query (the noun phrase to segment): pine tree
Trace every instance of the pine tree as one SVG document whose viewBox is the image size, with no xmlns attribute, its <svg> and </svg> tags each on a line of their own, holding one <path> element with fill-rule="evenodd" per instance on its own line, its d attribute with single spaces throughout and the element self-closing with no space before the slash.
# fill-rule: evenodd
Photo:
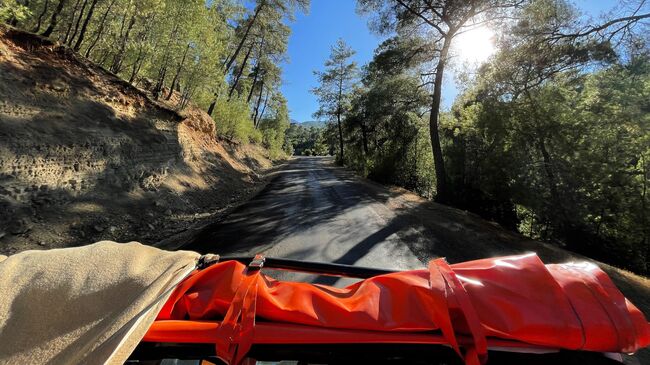
<svg viewBox="0 0 650 365">
<path fill-rule="evenodd" d="M 324 118 L 330 121 L 335 121 L 337 125 L 339 146 L 339 161 L 343 162 L 345 157 L 344 150 L 343 121 L 344 115 L 349 108 L 349 100 L 355 83 L 358 79 L 358 68 L 356 62 L 350 60 L 355 53 L 342 39 L 338 39 L 336 45 L 331 48 L 331 53 L 329 58 L 325 63 L 325 70 L 321 72 L 316 70 L 315 74 L 319 82 L 319 86 L 313 89 L 312 93 L 317 96 L 319 103 L 319 109 L 314 115 L 315 118 Z"/>
</svg>

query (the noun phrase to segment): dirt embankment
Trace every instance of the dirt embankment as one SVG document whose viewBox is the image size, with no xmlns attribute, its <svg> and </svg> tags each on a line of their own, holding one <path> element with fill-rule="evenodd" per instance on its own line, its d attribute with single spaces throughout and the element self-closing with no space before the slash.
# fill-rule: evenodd
<svg viewBox="0 0 650 365">
<path fill-rule="evenodd" d="M 233 145 L 217 141 L 213 121 L 206 113 L 191 105 L 179 113 L 162 103 L 153 101 L 145 91 L 139 90 L 103 69 L 77 56 L 69 50 L 37 36 L 0 26 L 0 254 L 10 254 L 27 249 L 61 247 L 84 244 L 103 239 L 122 241 L 137 240 L 146 243 L 153 243 L 214 218 L 231 206 L 253 194 L 264 180 L 260 173 L 272 165 L 264 150 L 252 145 Z"/>
</svg>

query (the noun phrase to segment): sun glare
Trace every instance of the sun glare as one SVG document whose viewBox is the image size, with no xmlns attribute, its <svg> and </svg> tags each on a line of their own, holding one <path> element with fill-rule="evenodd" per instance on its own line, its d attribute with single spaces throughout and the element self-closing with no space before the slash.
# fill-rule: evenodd
<svg viewBox="0 0 650 365">
<path fill-rule="evenodd" d="M 455 40 L 454 53 L 463 63 L 480 63 L 484 61 L 496 51 L 495 44 L 495 34 L 490 28 L 483 26 L 479 26 L 479 27 L 469 30 L 457 36 Z"/>
</svg>

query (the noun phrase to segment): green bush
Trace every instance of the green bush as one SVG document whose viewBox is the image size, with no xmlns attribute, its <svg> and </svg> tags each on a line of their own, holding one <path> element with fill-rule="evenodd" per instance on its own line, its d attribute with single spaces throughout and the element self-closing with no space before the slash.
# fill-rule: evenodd
<svg viewBox="0 0 650 365">
<path fill-rule="evenodd" d="M 25 6 L 19 3 L 15 0 L 0 0 L 0 22 L 5 22 L 14 19 L 17 21 L 21 21 L 31 15 L 31 11 Z"/>
<path fill-rule="evenodd" d="M 286 157 L 287 153 L 284 149 L 284 133 L 275 129 L 264 129 L 261 131 L 262 137 L 262 142 L 265 148 L 269 149 L 269 154 L 270 158 L 274 160 L 279 159 Z"/>
<path fill-rule="evenodd" d="M 248 105 L 245 100 L 239 99 L 232 99 L 228 101 L 220 99 L 215 108 L 214 117 L 218 135 L 223 138 L 242 143 L 259 143 L 263 140 L 260 131 L 256 130 L 250 117 L 250 113 Z"/>
</svg>

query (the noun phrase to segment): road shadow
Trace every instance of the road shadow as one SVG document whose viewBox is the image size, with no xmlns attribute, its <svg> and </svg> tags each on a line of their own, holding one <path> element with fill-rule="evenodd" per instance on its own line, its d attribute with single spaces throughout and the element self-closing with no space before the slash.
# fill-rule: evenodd
<svg viewBox="0 0 650 365">
<path fill-rule="evenodd" d="M 257 196 L 239 207 L 223 220 L 207 226 L 184 248 L 198 251 L 203 253 L 216 252 L 224 254 L 254 250 L 262 251 L 286 237 L 300 233 L 316 225 L 325 223 L 356 207 L 388 199 L 390 194 L 373 194 L 355 185 L 356 175 L 327 163 L 319 173 L 315 172 L 309 158 L 300 158 L 292 161 L 283 171 L 279 172 Z M 311 185 L 320 185 L 317 189 Z"/>
</svg>

